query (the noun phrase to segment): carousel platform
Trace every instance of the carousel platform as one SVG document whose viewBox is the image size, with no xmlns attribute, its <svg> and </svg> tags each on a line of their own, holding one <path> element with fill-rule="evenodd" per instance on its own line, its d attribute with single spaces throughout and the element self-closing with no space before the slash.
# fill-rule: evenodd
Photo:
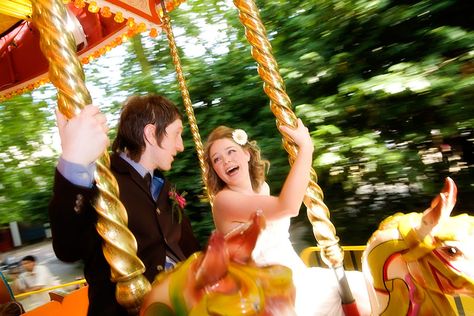
<svg viewBox="0 0 474 316">
<path fill-rule="evenodd" d="M 16 297 L 11 294 L 8 289 L 8 283 L 4 284 L 2 295 L 2 301 L 15 300 L 30 295 L 34 295 L 41 292 L 48 292 L 52 301 L 26 312 L 21 315 L 32 316 L 58 316 L 62 315 L 75 316 L 83 316 L 87 315 L 88 300 L 87 293 L 88 288 L 84 280 L 81 280 L 50 288 L 22 294 Z M 361 270 L 361 255 L 366 246 L 343 246 L 344 254 L 344 265 L 346 270 Z M 465 296 L 455 296 L 448 299 L 459 316 L 474 315 L 474 298 Z M 300 256 L 307 266 L 311 266 L 326 267 L 319 255 L 319 247 L 306 247 L 300 254 Z M 66 295 L 57 294 L 57 290 L 65 287 L 69 287 L 72 285 L 77 285 L 82 286 L 78 289 L 73 291 Z"/>
</svg>

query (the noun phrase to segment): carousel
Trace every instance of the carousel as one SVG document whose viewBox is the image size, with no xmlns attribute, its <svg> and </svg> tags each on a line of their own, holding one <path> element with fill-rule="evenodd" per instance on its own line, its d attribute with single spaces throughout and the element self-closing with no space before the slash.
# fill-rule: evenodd
<svg viewBox="0 0 474 316">
<path fill-rule="evenodd" d="M 300 256 L 308 266 L 323 266 L 333 270 L 338 283 L 343 308 L 345 315 L 359 315 L 358 302 L 354 300 L 346 275 L 346 270 L 362 270 L 365 276 L 372 315 L 474 315 L 474 250 L 468 243 L 474 239 L 474 217 L 466 214 L 450 217 L 458 193 L 455 184 L 449 177 L 424 213 L 395 214 L 384 220 L 365 246 L 341 247 L 327 207 L 324 203 L 322 189 L 318 186 L 316 173 L 313 169 L 304 201 L 317 245 L 304 249 Z M 75 116 L 86 105 L 91 103 L 91 96 L 86 88 L 83 66 L 139 33 L 146 33 L 152 38 L 159 38 L 163 32 L 167 39 L 203 177 L 205 173 L 202 142 L 182 69 L 168 13 L 180 5 L 185 0 L 142 0 L 138 1 L 104 0 L 3 0 L 0 5 L 0 102 L 30 91 L 50 81 L 58 90 L 58 110 L 69 118 Z M 235 238 L 223 239 L 212 234 L 207 250 L 195 254 L 172 270 L 161 274 L 152 286 L 143 275 L 145 267 L 138 256 L 136 240 L 128 228 L 126 212 L 118 197 L 118 184 L 109 169 L 109 156 L 106 151 L 97 162 L 95 177 L 100 193 L 94 206 L 98 215 L 97 231 L 103 240 L 103 251 L 111 270 L 111 279 L 116 285 L 116 300 L 133 315 L 293 315 L 294 293 L 290 273 L 282 266 L 257 267 L 251 263 L 250 255 L 263 224 L 258 215 Z M 295 126 L 297 119 L 294 113 L 256 5 L 253 0 L 234 0 L 263 84 L 278 125 Z M 51 295 L 51 301 L 23 315 L 87 315 L 87 286 L 85 279 L 61 286 L 83 285 L 80 289 L 60 298 Z M 23 296 L 57 289 L 50 288 L 14 296 L 6 280 L 0 283 L 0 304 L 14 302 Z M 219 260 L 225 248 L 231 249 L 233 244 L 245 245 L 244 258 Z M 298 149 L 289 136 L 282 132 L 283 143 L 292 165 Z M 236 284 L 231 292 L 213 290 L 223 278 Z M 224 271 L 219 278 L 202 276 L 216 271 L 213 264 L 222 264 L 219 271 Z M 185 300 L 177 293 L 189 293 L 193 300 Z"/>
</svg>

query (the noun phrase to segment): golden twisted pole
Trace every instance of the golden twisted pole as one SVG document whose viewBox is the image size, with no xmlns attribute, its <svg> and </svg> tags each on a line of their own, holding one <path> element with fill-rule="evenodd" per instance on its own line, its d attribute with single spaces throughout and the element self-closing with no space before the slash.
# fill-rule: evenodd
<svg viewBox="0 0 474 316">
<path fill-rule="evenodd" d="M 206 167 L 204 160 L 204 151 L 199 131 L 191 101 L 189 92 L 187 88 L 185 79 L 180 60 L 171 25 L 171 21 L 164 5 L 164 1 L 161 1 L 162 9 L 162 13 L 161 17 L 162 23 L 161 27 L 166 33 L 169 45 L 171 55 L 177 76 L 178 82 L 189 123 L 199 161 L 204 189 L 205 193 L 212 205 L 212 201 L 208 193 L 205 179 Z"/>
<path fill-rule="evenodd" d="M 234 0 L 234 4 L 238 8 L 240 21 L 244 25 L 246 37 L 252 47 L 251 54 L 258 64 L 258 72 L 264 83 L 264 90 L 270 100 L 271 109 L 277 119 L 277 127 L 283 124 L 295 127 L 296 123 L 296 117 L 291 108 L 291 101 L 286 93 L 284 83 L 279 71 L 277 63 L 272 53 L 272 47 L 266 36 L 266 31 L 259 14 L 257 6 L 253 0 Z M 318 243 L 321 248 L 321 255 L 326 264 L 335 270 L 340 285 L 342 302 L 347 303 L 352 302 L 353 298 L 346 279 L 343 267 L 343 252 L 339 244 L 339 239 L 336 235 L 335 228 L 329 218 L 330 214 L 328 208 L 323 201 L 323 193 L 317 182 L 317 173 L 311 168 L 311 177 L 304 201 L 307 208 L 307 214 L 313 228 L 313 232 Z M 283 136 L 284 149 L 288 152 L 290 164 L 294 162 L 297 151 L 296 146 L 292 143 L 291 138 L 280 130 Z"/>
<path fill-rule="evenodd" d="M 145 268 L 140 259 L 136 256 L 137 244 L 133 235 L 128 229 L 127 224 L 128 220 L 126 210 L 118 198 L 119 194 L 118 184 L 109 169 L 110 159 L 106 150 L 97 162 L 97 170 L 95 174 L 95 180 L 100 192 L 99 196 L 94 205 L 99 216 L 96 228 L 103 239 L 103 252 L 111 268 L 111 280 L 117 282 L 116 289 L 117 301 L 132 314 L 136 314 L 139 310 L 143 297 L 151 288 L 150 284 L 143 274 Z M 40 46 L 49 63 L 49 77 L 51 81 L 58 89 L 58 109 L 69 118 L 73 117 L 87 104 L 91 104 L 91 97 L 85 85 L 85 78 L 81 64 L 76 54 L 76 45 L 72 34 L 68 30 L 67 25 L 68 13 L 61 0 L 37 0 L 32 2 L 33 6 L 33 20 L 41 35 Z"/>
</svg>

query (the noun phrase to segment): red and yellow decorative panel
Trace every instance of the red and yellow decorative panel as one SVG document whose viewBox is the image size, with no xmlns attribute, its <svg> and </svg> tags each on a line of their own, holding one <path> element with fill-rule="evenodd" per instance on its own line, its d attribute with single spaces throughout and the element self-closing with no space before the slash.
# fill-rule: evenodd
<svg viewBox="0 0 474 316">
<path fill-rule="evenodd" d="M 148 31 L 150 36 L 156 37 L 160 29 L 162 5 L 160 0 L 64 0 L 63 2 L 79 23 L 79 31 L 86 40 L 78 44 L 77 49 L 78 55 L 83 64 L 101 56 L 124 41 L 138 33 Z M 1 0 L 0 5 L 0 101 L 36 88 L 48 81 L 47 73 L 48 64 L 39 48 L 39 35 L 31 20 L 32 9 L 30 0 Z M 164 0 L 165 9 L 169 12 L 181 4 L 185 0 Z"/>
</svg>

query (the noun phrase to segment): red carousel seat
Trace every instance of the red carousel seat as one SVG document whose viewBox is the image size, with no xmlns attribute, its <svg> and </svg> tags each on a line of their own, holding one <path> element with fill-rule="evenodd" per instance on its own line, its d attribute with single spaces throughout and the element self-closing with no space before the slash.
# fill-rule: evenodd
<svg viewBox="0 0 474 316">
<path fill-rule="evenodd" d="M 12 293 L 12 292 L 8 283 L 2 273 L 0 271 L 0 304 L 3 304 L 14 300 Z"/>
<path fill-rule="evenodd" d="M 77 290 L 76 290 L 65 296 L 61 302 L 55 300 L 51 301 L 28 312 L 22 315 L 31 316 L 65 316 L 63 315 L 72 316 L 86 316 L 88 307 L 88 287 L 84 286 Z"/>
<path fill-rule="evenodd" d="M 23 314 L 23 315 L 34 316 L 60 316 L 65 314 L 62 314 L 62 304 L 56 301 L 51 301 L 34 309 Z"/>
</svg>

